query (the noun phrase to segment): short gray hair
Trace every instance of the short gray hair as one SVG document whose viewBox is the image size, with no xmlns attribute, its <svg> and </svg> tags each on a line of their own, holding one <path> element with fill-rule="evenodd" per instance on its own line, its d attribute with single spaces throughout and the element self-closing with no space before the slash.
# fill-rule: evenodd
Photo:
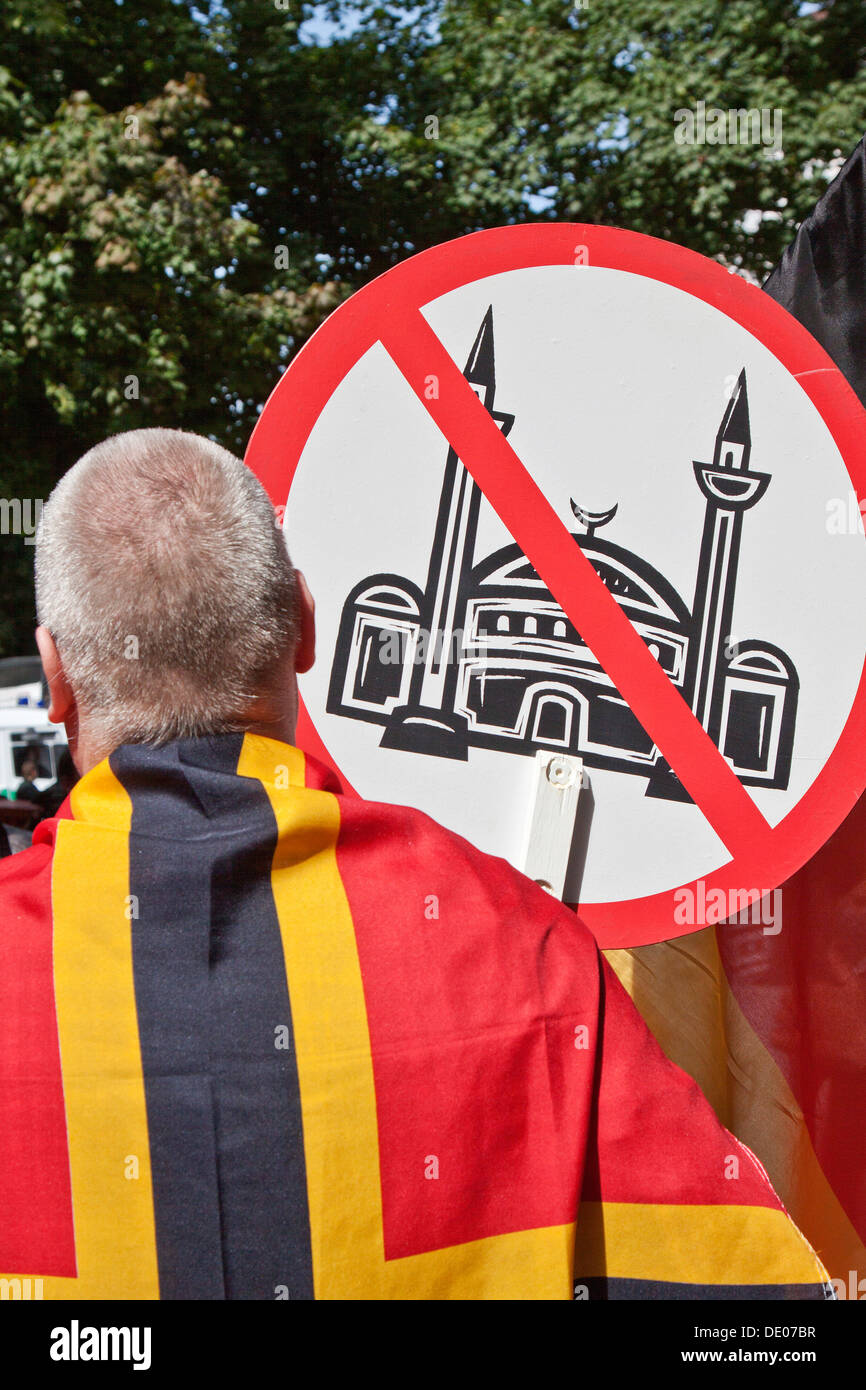
<svg viewBox="0 0 866 1390">
<path fill-rule="evenodd" d="M 124 742 L 155 743 L 243 728 L 242 712 L 255 697 L 270 691 L 277 664 L 297 640 L 297 583 L 269 498 L 250 470 L 230 452 L 206 438 L 178 430 L 152 428 L 112 436 L 89 451 L 61 479 L 42 510 L 36 545 L 36 602 L 39 622 L 52 633 L 75 697 L 112 748 Z"/>
</svg>

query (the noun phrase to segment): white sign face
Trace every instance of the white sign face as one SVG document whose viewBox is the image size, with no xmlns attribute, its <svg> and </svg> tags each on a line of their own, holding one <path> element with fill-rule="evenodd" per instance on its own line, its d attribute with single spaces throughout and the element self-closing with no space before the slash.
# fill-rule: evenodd
<svg viewBox="0 0 866 1390">
<path fill-rule="evenodd" d="M 509 444 L 772 828 L 795 808 L 830 758 L 854 706 L 866 656 L 866 545 L 847 467 L 821 412 L 781 360 L 730 314 L 662 279 L 601 265 L 531 265 L 477 279 L 422 304 L 423 316 L 508 439 Z M 520 865 L 538 748 L 572 752 L 585 760 L 585 787 L 566 901 L 607 905 L 650 897 L 709 876 L 732 855 L 683 786 L 572 622 L 508 532 L 381 342 L 359 356 L 322 407 L 297 462 L 286 505 L 288 544 L 317 601 L 318 660 L 300 684 L 308 715 L 336 766 L 361 796 L 418 807 L 483 849 Z"/>
</svg>

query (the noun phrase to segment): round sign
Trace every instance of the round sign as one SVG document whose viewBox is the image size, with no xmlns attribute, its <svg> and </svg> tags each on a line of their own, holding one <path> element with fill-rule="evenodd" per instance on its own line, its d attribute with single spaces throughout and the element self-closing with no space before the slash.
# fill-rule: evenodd
<svg viewBox="0 0 866 1390">
<path fill-rule="evenodd" d="M 782 929 L 778 886 L 824 843 L 866 786 L 866 548 L 858 498 L 866 495 L 866 417 L 839 370 L 805 329 L 767 295 L 699 255 L 653 238 L 604 227 L 563 224 L 504 228 L 475 234 L 417 255 L 365 287 L 332 315 L 294 360 L 268 400 L 246 458 L 284 515 L 291 553 L 317 598 L 319 660 L 302 681 L 298 744 L 336 768 L 348 793 L 419 807 L 481 848 L 520 865 L 539 749 L 579 755 L 585 772 L 566 894 L 606 948 L 666 939 L 736 915 L 766 933 Z"/>
</svg>

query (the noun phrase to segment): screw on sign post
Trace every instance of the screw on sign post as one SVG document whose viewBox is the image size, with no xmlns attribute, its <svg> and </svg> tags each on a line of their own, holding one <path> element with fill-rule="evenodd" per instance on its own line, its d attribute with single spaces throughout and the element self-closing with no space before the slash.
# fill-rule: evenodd
<svg viewBox="0 0 866 1390">
<path fill-rule="evenodd" d="M 246 458 L 285 517 L 290 549 L 317 598 L 320 638 L 318 664 L 302 680 L 298 743 L 337 769 L 347 793 L 418 806 L 484 849 L 519 864 L 538 751 L 582 759 L 584 778 L 565 893 L 606 948 L 665 939 L 745 911 L 761 931 L 761 900 L 817 851 L 866 787 L 866 548 L 857 499 L 866 495 L 866 416 L 845 379 L 808 332 L 769 297 L 700 255 L 655 239 L 608 228 L 565 224 L 495 229 L 418 254 L 362 289 L 322 326 L 290 366 L 261 414 Z M 855 523 L 845 535 L 827 521 L 853 496 Z"/>
</svg>

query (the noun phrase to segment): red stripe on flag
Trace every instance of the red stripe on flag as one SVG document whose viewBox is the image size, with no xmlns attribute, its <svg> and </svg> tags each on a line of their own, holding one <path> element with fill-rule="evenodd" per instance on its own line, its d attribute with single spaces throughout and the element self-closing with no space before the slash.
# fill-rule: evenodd
<svg viewBox="0 0 866 1390">
<path fill-rule="evenodd" d="M 45 842 L 8 860 L 0 870 L 3 917 L 0 927 L 0 1214 L 0 1272 L 36 1276 L 76 1276 L 69 1161 L 53 977 L 51 887 L 52 847 Z"/>
</svg>

